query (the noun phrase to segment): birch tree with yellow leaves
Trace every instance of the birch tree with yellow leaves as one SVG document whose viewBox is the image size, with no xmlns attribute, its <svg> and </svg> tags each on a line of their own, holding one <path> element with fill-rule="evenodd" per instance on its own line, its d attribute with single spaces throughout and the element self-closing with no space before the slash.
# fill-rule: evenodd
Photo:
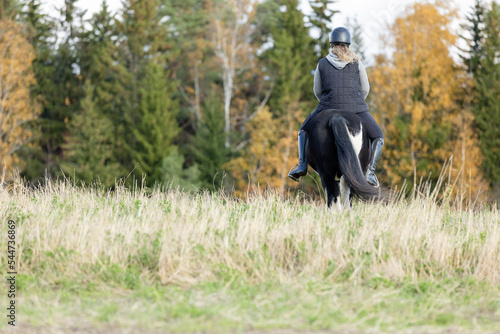
<svg viewBox="0 0 500 334">
<path fill-rule="evenodd" d="M 9 19 L 1 19 L 0 24 L 0 149 L 1 165 L 6 171 L 8 177 L 16 167 L 22 167 L 17 155 L 22 146 L 28 143 L 33 135 L 27 124 L 39 114 L 39 108 L 32 100 L 30 96 L 30 87 L 35 84 L 35 80 L 31 65 L 34 58 L 33 48 L 23 34 L 21 25 Z"/>
<path fill-rule="evenodd" d="M 468 184 L 473 184 L 476 192 L 481 183 L 481 175 L 477 163 L 481 158 L 471 125 L 472 119 L 469 112 L 462 107 L 459 98 L 467 84 L 462 72 L 457 67 L 450 53 L 450 49 L 455 43 L 457 38 L 450 30 L 450 22 L 456 15 L 454 11 L 441 4 L 417 3 L 408 7 L 404 15 L 396 19 L 390 30 L 391 38 L 386 41 L 388 50 L 394 50 L 391 55 L 378 55 L 373 69 L 369 74 L 372 90 L 371 106 L 375 116 L 386 135 L 386 145 L 380 165 L 386 174 L 381 177 L 384 183 L 400 184 L 405 179 L 414 185 L 427 178 L 436 181 L 444 162 L 453 157 L 451 176 L 453 180 L 462 177 L 459 186 L 463 192 Z M 472 182 L 465 182 L 464 175 Z"/>
</svg>

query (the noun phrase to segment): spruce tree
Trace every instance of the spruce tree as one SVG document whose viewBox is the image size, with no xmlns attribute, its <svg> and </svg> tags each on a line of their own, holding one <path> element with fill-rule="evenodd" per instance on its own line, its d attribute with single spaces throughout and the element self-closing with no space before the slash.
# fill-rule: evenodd
<svg viewBox="0 0 500 334">
<path fill-rule="evenodd" d="M 122 18 L 117 25 L 121 42 L 119 46 L 120 53 L 124 55 L 121 61 L 127 70 L 129 76 L 122 81 L 127 92 L 123 114 L 125 118 L 126 125 L 123 139 L 129 159 L 136 168 L 135 173 L 140 178 L 146 173 L 148 185 L 163 181 L 160 170 L 163 159 L 168 155 L 173 145 L 173 141 L 180 132 L 176 118 L 178 111 L 178 105 L 174 97 L 176 90 L 175 82 L 171 80 L 172 73 L 169 56 L 170 44 L 166 37 L 166 31 L 160 22 L 162 18 L 158 11 L 160 2 L 156 0 L 128 0 L 123 3 L 124 7 L 121 14 Z"/>
<path fill-rule="evenodd" d="M 328 49 L 329 43 L 329 37 L 332 30 L 331 24 L 332 22 L 332 18 L 336 13 L 340 12 L 331 8 L 337 0 L 309 0 L 309 3 L 313 11 L 307 16 L 311 25 L 317 32 L 319 36 L 316 39 L 312 40 L 312 44 L 313 48 L 316 53 L 318 60 L 324 56 L 324 51 Z"/>
<path fill-rule="evenodd" d="M 114 126 L 110 119 L 101 113 L 98 104 L 94 98 L 94 88 L 89 80 L 84 87 L 85 97 L 82 102 L 82 109 L 79 113 L 75 114 L 68 128 L 69 134 L 67 137 L 64 147 L 66 154 L 66 159 L 61 164 L 62 169 L 67 176 L 75 178 L 75 181 L 82 181 L 89 184 L 95 180 L 99 180 L 101 184 L 107 187 L 113 186 L 117 180 L 124 176 L 125 172 L 118 162 L 114 158 L 114 146 L 113 130 Z"/>
<path fill-rule="evenodd" d="M 283 10 L 276 14 L 276 23 L 271 29 L 272 38 L 274 43 L 273 47 L 264 53 L 264 58 L 267 58 L 269 69 L 276 81 L 271 98 L 269 102 L 272 112 L 279 116 L 289 113 L 291 105 L 306 101 L 306 110 L 310 112 L 314 102 L 313 87 L 313 77 L 312 72 L 316 66 L 316 60 L 312 51 L 306 47 L 312 43 L 313 39 L 309 36 L 309 32 L 304 23 L 304 15 L 301 11 L 297 10 L 298 4 L 298 0 L 280 0 L 278 3 L 282 6 Z M 308 113 L 304 113 L 304 118 L 307 114 Z"/>
<path fill-rule="evenodd" d="M 169 154 L 163 159 L 160 171 L 162 178 L 163 184 L 168 187 L 177 188 L 184 191 L 195 191 L 199 189 L 202 184 L 200 182 L 200 172 L 197 164 L 184 168 L 185 157 L 180 153 L 178 147 L 172 147 Z"/>
<path fill-rule="evenodd" d="M 124 133 L 126 124 L 122 113 L 125 109 L 127 92 L 122 82 L 130 82 L 130 76 L 118 54 L 115 42 L 117 31 L 114 26 L 114 19 L 104 0 L 100 11 L 94 14 L 90 20 L 93 29 L 83 32 L 78 42 L 78 62 L 81 80 L 85 80 L 85 97 L 81 106 L 81 110 L 70 123 L 69 135 L 65 139 L 67 143 L 64 147 L 67 161 L 63 162 L 62 166 L 65 173 L 87 182 L 97 178 L 106 186 L 112 186 L 117 179 L 126 175 L 133 168 L 128 155 L 124 153 Z"/>
<path fill-rule="evenodd" d="M 486 10 L 483 4 L 482 0 L 476 0 L 471 12 L 467 16 L 468 23 L 462 27 L 470 36 L 460 36 L 467 43 L 467 50 L 460 50 L 464 53 L 460 56 L 470 74 L 475 75 L 479 67 L 483 52 L 485 25 L 484 18 Z"/>
<path fill-rule="evenodd" d="M 203 188 L 213 190 L 221 185 L 223 174 L 223 165 L 230 160 L 231 150 L 225 147 L 224 143 L 225 139 L 224 131 L 224 118 L 223 107 L 218 99 L 213 95 L 206 100 L 203 106 L 204 112 L 204 116 L 193 139 L 190 149 L 199 172 L 199 182 Z"/>
<path fill-rule="evenodd" d="M 115 20 L 104 0 L 99 12 L 95 13 L 90 20 L 93 29 L 85 32 L 80 43 L 80 74 L 83 80 L 92 82 L 92 94 L 96 109 L 101 116 L 110 120 L 113 125 L 111 132 L 113 145 L 112 149 L 113 155 L 110 160 L 118 163 L 129 171 L 133 169 L 131 158 L 124 146 L 126 141 L 125 134 L 127 125 L 124 115 L 127 109 L 129 92 L 127 85 L 132 82 L 131 75 L 125 66 L 125 62 L 119 53 L 116 43 L 118 32 L 114 25 Z"/>
<path fill-rule="evenodd" d="M 477 101 L 474 105 L 473 109 L 476 123 L 479 131 L 479 136 L 481 144 L 481 148 L 484 158 L 482 165 L 485 177 L 497 197 L 500 195 L 500 149 L 500 138 L 499 134 L 500 124 L 500 64 L 498 60 L 498 55 L 500 52 L 500 6 L 493 0 L 491 8 L 485 15 L 485 38 L 482 55 L 475 75 L 476 83 L 476 95 Z"/>
<path fill-rule="evenodd" d="M 57 44 L 57 50 L 46 58 L 48 67 L 39 69 L 37 76 L 46 75 L 38 84 L 42 90 L 43 107 L 39 123 L 40 134 L 39 139 L 39 145 L 42 151 L 41 158 L 44 170 L 50 175 L 56 175 L 60 169 L 59 163 L 65 158 L 62 146 L 64 142 L 64 137 L 68 130 L 67 126 L 71 120 L 73 114 L 80 109 L 80 104 L 83 94 L 83 83 L 75 69 L 78 68 L 78 43 L 83 28 L 82 19 L 84 13 L 76 7 L 77 0 L 65 0 L 64 4 L 60 11 L 60 19 L 56 22 L 60 27 L 61 41 Z"/>
<path fill-rule="evenodd" d="M 357 54 L 364 60 L 366 57 L 366 53 L 364 41 L 362 35 L 363 33 L 361 24 L 358 21 L 356 17 L 354 18 L 348 18 L 346 24 L 346 28 L 350 31 L 351 37 L 351 44 L 350 49 Z"/>
<path fill-rule="evenodd" d="M 131 151 L 133 161 L 138 164 L 137 173 L 140 175 L 147 175 L 148 184 L 153 184 L 156 182 L 161 182 L 163 178 L 160 168 L 165 157 L 170 153 L 174 143 L 173 142 L 179 133 L 180 129 L 177 123 L 176 116 L 178 109 L 178 103 L 171 98 L 174 89 L 173 82 L 167 79 L 167 74 L 162 64 L 158 64 L 153 59 L 147 63 L 145 70 L 145 76 L 141 83 L 139 90 L 140 101 L 137 113 L 137 122 L 131 126 L 131 131 L 136 141 Z"/>
<path fill-rule="evenodd" d="M 34 130 L 34 143 L 24 147 L 21 153 L 24 159 L 27 163 L 22 176 L 31 181 L 36 182 L 43 177 L 47 159 L 47 150 L 43 149 L 47 134 L 41 125 L 46 123 L 49 109 L 53 107 L 53 97 L 56 95 L 57 89 L 54 83 L 55 67 L 56 29 L 56 25 L 53 19 L 41 11 L 42 2 L 39 0 L 31 0 L 26 3 L 21 14 L 21 20 L 26 25 L 28 38 L 35 51 L 35 58 L 32 63 L 32 67 L 35 75 L 37 84 L 31 87 L 31 97 L 41 105 L 42 110 L 42 114 L 38 119 L 33 122 L 32 127 Z"/>
<path fill-rule="evenodd" d="M 5 18 L 12 19 L 16 17 L 19 12 L 20 8 L 19 3 L 17 0 L 0 0 L 0 20 Z"/>
</svg>

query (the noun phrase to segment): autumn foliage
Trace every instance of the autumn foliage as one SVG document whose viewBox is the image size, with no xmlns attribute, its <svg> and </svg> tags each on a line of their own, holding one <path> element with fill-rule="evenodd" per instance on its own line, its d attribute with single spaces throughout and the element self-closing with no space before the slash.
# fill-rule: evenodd
<svg viewBox="0 0 500 334">
<path fill-rule="evenodd" d="M 18 153 L 22 146 L 28 143 L 33 134 L 33 130 L 26 125 L 35 118 L 39 110 L 30 97 L 30 87 L 36 83 L 31 67 L 34 56 L 33 48 L 23 34 L 21 25 L 9 19 L 1 19 L 0 24 L 0 156 L 2 160 L 0 164 L 6 171 L 7 175 L 11 174 L 14 167 L 22 167 L 22 163 L 18 158 Z"/>
<path fill-rule="evenodd" d="M 450 53 L 450 48 L 456 43 L 457 37 L 451 33 L 450 24 L 456 13 L 448 8 L 418 3 L 408 8 L 404 16 L 397 18 L 390 30 L 392 37 L 386 41 L 388 48 L 394 52 L 389 55 L 378 55 L 376 63 L 369 75 L 371 80 L 372 92 L 371 106 L 386 135 L 386 144 L 381 165 L 385 173 L 382 179 L 386 183 L 401 184 L 403 180 L 410 180 L 410 187 L 429 177 L 436 181 L 446 160 L 453 158 L 451 180 L 460 179 L 458 191 L 465 191 L 470 184 L 475 195 L 482 185 L 479 163 L 482 158 L 472 126 L 471 112 L 458 100 L 470 84 L 464 76 L 462 71 L 458 70 Z"/>
</svg>

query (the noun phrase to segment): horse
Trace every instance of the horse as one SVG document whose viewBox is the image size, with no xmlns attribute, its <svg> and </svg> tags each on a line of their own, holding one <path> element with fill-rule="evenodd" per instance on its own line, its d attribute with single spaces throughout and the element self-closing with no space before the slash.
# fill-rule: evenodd
<svg viewBox="0 0 500 334">
<path fill-rule="evenodd" d="M 327 196 L 327 204 L 330 209 L 334 203 L 339 211 L 345 208 L 350 208 L 352 195 L 366 201 L 377 200 L 383 201 L 387 199 L 387 195 L 384 190 L 372 186 L 366 181 L 365 176 L 372 152 L 370 142 L 361 120 L 355 113 L 327 108 L 319 113 L 305 125 L 304 129 L 308 134 L 308 142 L 306 146 L 306 155 L 309 165 L 319 174 L 323 188 Z"/>
</svg>

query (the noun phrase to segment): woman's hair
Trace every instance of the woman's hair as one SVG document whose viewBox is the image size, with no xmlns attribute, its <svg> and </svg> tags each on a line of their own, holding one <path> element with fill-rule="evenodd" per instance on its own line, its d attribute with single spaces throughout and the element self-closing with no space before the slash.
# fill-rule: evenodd
<svg viewBox="0 0 500 334">
<path fill-rule="evenodd" d="M 343 44 L 336 44 L 332 46 L 331 51 L 334 55 L 335 53 L 341 61 L 349 63 L 353 63 L 357 61 L 361 60 L 361 57 L 350 50 L 349 47 Z"/>
</svg>

